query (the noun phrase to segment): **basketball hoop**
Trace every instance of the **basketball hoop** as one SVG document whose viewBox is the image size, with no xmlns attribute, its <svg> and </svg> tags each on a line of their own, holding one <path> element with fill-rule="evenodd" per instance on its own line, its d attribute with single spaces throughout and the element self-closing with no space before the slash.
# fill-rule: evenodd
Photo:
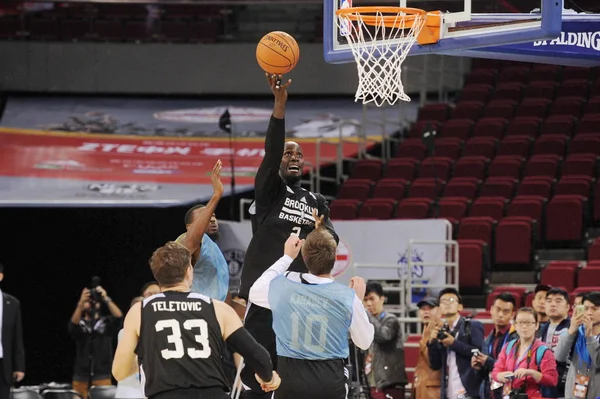
<svg viewBox="0 0 600 399">
<path fill-rule="evenodd" d="M 439 38 L 440 16 L 439 12 L 429 14 L 423 10 L 412 8 L 368 6 L 367 7 L 342 8 L 336 11 L 338 29 L 338 33 L 345 37 L 351 49 L 357 65 L 359 81 L 354 101 L 362 100 L 363 104 L 374 102 L 379 108 L 387 101 L 391 106 L 399 100 L 410 101 L 410 97 L 404 93 L 404 89 L 401 78 L 401 71 L 402 65 L 413 45 L 417 41 L 421 44 L 435 43 Z M 428 29 L 421 34 L 425 25 L 433 29 Z"/>
</svg>

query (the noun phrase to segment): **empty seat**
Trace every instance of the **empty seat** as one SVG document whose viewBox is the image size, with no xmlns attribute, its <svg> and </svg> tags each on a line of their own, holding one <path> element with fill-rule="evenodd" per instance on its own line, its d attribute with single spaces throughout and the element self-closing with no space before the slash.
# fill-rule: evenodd
<svg viewBox="0 0 600 399">
<path fill-rule="evenodd" d="M 541 129 L 541 136 L 553 134 L 572 136 L 575 124 L 575 117 L 567 115 L 554 115 L 547 118 L 543 123 Z"/>
<path fill-rule="evenodd" d="M 338 199 L 333 201 L 330 205 L 330 213 L 331 219 L 338 220 L 351 220 L 356 218 L 357 211 L 360 204 L 360 201 L 353 199 Z"/>
<path fill-rule="evenodd" d="M 571 142 L 569 148 L 569 154 L 592 154 L 596 156 L 600 156 L 600 134 L 580 134 L 575 136 Z"/>
<path fill-rule="evenodd" d="M 585 114 L 581 119 L 577 127 L 577 135 L 588 133 L 600 133 L 600 114 Z"/>
<path fill-rule="evenodd" d="M 549 65 L 539 64 L 534 66 L 529 76 L 530 85 L 534 82 L 555 82 L 558 80 L 558 76 L 560 72 L 560 68 L 555 65 Z"/>
<path fill-rule="evenodd" d="M 589 80 L 591 76 L 591 68 L 583 67 L 578 67 L 568 66 L 563 69 L 562 76 L 563 81 L 576 80 L 574 79 L 581 80 Z"/>
<path fill-rule="evenodd" d="M 365 201 L 360 208 L 358 214 L 358 219 L 376 219 L 383 220 L 390 219 L 394 212 L 396 204 L 396 200 L 389 198 L 370 198 Z"/>
<path fill-rule="evenodd" d="M 452 159 L 445 157 L 429 157 L 424 160 L 421 165 L 419 172 L 419 177 L 424 177 L 437 178 L 446 181 L 450 175 L 452 168 Z"/>
<path fill-rule="evenodd" d="M 489 100 L 492 90 L 492 86 L 488 84 L 476 84 L 467 86 L 461 91 L 458 102 L 475 101 L 485 103 Z"/>
<path fill-rule="evenodd" d="M 486 106 L 482 117 L 493 118 L 501 118 L 510 119 L 513 117 L 517 103 L 511 100 L 493 100 Z"/>
<path fill-rule="evenodd" d="M 566 195 L 555 195 L 550 201 L 547 207 L 546 218 L 546 242 L 579 242 L 583 239 L 584 223 L 584 214 L 585 198 L 580 196 Z"/>
<path fill-rule="evenodd" d="M 494 84 L 497 72 L 495 69 L 476 69 L 469 74 L 466 79 L 466 85 L 484 84 L 493 86 Z"/>
<path fill-rule="evenodd" d="M 501 139 L 504 135 L 506 130 L 507 120 L 503 118 L 482 118 L 476 123 L 473 136 L 477 138 L 482 137 L 492 137 L 497 139 Z"/>
<path fill-rule="evenodd" d="M 508 82 L 521 83 L 526 83 L 529 73 L 529 68 L 521 66 L 513 66 L 502 70 L 498 76 L 496 81 L 498 85 L 502 83 Z"/>
<path fill-rule="evenodd" d="M 481 156 L 492 159 L 495 155 L 496 147 L 496 140 L 492 137 L 473 137 L 468 140 L 463 151 L 463 156 Z"/>
<path fill-rule="evenodd" d="M 504 217 L 504 213 L 506 202 L 504 198 L 494 197 L 480 197 L 475 200 L 472 206 L 470 211 L 469 216 L 490 217 L 494 220 L 499 220 Z"/>
<path fill-rule="evenodd" d="M 368 179 L 348 179 L 342 186 L 339 191 L 338 196 L 339 199 L 356 199 L 362 202 L 368 198 L 371 190 L 372 185 L 372 181 Z"/>
<path fill-rule="evenodd" d="M 412 198 L 416 197 L 419 198 L 428 198 L 434 200 L 439 196 L 442 190 L 443 185 L 441 181 L 433 178 L 416 178 L 412 183 L 410 187 L 408 196 Z"/>
<path fill-rule="evenodd" d="M 540 284 L 543 284 L 556 287 L 562 287 L 569 292 L 575 288 L 576 280 L 576 271 L 571 268 L 558 266 L 559 267 L 548 267 L 542 270 L 541 275 Z"/>
<path fill-rule="evenodd" d="M 598 221 L 600 221 L 600 182 L 597 182 L 594 189 L 594 199 L 593 210 L 594 214 L 593 215 L 593 219 L 594 223 L 598 224 Z"/>
<path fill-rule="evenodd" d="M 452 119 L 468 119 L 477 120 L 481 116 L 484 106 L 483 102 L 473 101 L 464 101 L 466 102 L 461 102 L 456 105 L 452 114 Z"/>
<path fill-rule="evenodd" d="M 564 157 L 566 148 L 569 137 L 565 134 L 549 134 L 539 137 L 535 142 L 533 151 L 533 155 L 546 155 L 546 154 L 559 156 L 560 157 Z"/>
<path fill-rule="evenodd" d="M 560 158 L 555 155 L 533 155 L 529 160 L 525 166 L 524 176 L 544 176 L 555 177 L 557 173 Z"/>
<path fill-rule="evenodd" d="M 507 136 L 517 136 L 515 135 L 524 136 L 537 137 L 539 133 L 542 119 L 535 117 L 519 117 L 512 120 L 508 125 L 506 133 Z"/>
<path fill-rule="evenodd" d="M 390 198 L 394 199 L 398 201 L 404 198 L 405 192 L 405 187 L 406 181 L 402 179 L 384 178 L 379 180 L 373 190 L 372 198 Z"/>
<path fill-rule="evenodd" d="M 576 97 L 587 98 L 589 91 L 589 81 L 580 79 L 571 79 L 567 80 L 563 80 L 563 81 L 557 91 L 556 95 L 558 99 L 562 97 Z"/>
<path fill-rule="evenodd" d="M 541 241 L 544 221 L 544 208 L 546 200 L 544 197 L 538 196 L 516 196 L 509 205 L 506 213 L 508 217 L 517 216 L 523 216 L 528 217 L 535 221 L 536 237 Z"/>
<path fill-rule="evenodd" d="M 580 176 L 585 175 L 590 177 L 594 177 L 596 173 L 597 156 L 593 154 L 573 154 L 568 156 L 566 161 L 564 163 L 562 171 L 562 176 Z"/>
<path fill-rule="evenodd" d="M 450 114 L 451 108 L 448 104 L 444 103 L 439 103 L 435 104 L 428 104 L 420 108 L 418 114 L 417 121 L 437 121 L 442 122 L 446 120 Z"/>
<path fill-rule="evenodd" d="M 498 85 L 492 95 L 491 99 L 492 101 L 499 100 L 510 100 L 516 102 L 520 102 L 523 95 L 524 84 L 518 83 L 510 82 Z"/>
<path fill-rule="evenodd" d="M 554 82 L 546 81 L 531 82 L 525 91 L 525 98 L 533 98 L 549 100 L 553 100 L 556 90 L 557 84 Z"/>
<path fill-rule="evenodd" d="M 470 201 L 466 198 L 454 197 L 444 197 L 439 200 L 439 205 L 438 218 L 444 218 L 449 220 L 450 222 L 455 223 L 459 222 L 466 215 L 468 207 Z"/>
<path fill-rule="evenodd" d="M 396 219 L 425 219 L 429 217 L 430 213 L 431 205 L 433 202 L 432 200 L 424 198 L 406 198 L 399 203 L 396 214 Z"/>
<path fill-rule="evenodd" d="M 403 179 L 407 181 L 413 180 L 417 170 L 418 162 L 417 160 L 411 158 L 407 159 L 403 158 L 396 158 L 392 159 L 388 162 L 384 171 L 384 178 L 388 178 Z"/>
<path fill-rule="evenodd" d="M 382 163 L 380 160 L 368 159 L 357 161 L 352 169 L 351 178 L 357 179 L 361 179 L 378 180 L 381 176 Z"/>
<path fill-rule="evenodd" d="M 532 145 L 534 141 L 531 137 L 525 136 L 506 136 L 499 144 L 497 152 L 497 156 L 506 155 L 517 156 L 527 158 L 531 150 Z"/>
<path fill-rule="evenodd" d="M 520 156 L 503 155 L 499 155 L 491 161 L 489 168 L 489 177 L 510 177 L 514 179 L 519 179 L 521 172 L 523 160 Z"/>
<path fill-rule="evenodd" d="M 403 141 L 398 148 L 396 155 L 396 157 L 401 158 L 412 158 L 420 161 L 425 158 L 427 154 L 427 150 L 424 145 L 422 139 L 418 138 L 410 138 Z"/>
<path fill-rule="evenodd" d="M 600 238 L 595 238 L 592 243 L 588 246 L 587 251 L 587 260 L 590 261 L 595 261 L 600 260 Z"/>
<path fill-rule="evenodd" d="M 496 222 L 494 218 L 487 216 L 468 216 L 461 219 L 457 237 L 457 239 L 467 239 L 482 240 L 491 248 L 493 237 L 494 226 Z"/>
<path fill-rule="evenodd" d="M 600 96 L 596 96 L 591 98 L 590 98 L 586 105 L 584 112 L 586 114 L 600 114 Z"/>
<path fill-rule="evenodd" d="M 495 263 L 498 264 L 508 265 L 512 264 L 527 265 L 531 265 L 533 245 L 533 229 L 531 221 L 521 217 L 507 217 L 499 221 L 496 228 L 495 251 Z"/>
<path fill-rule="evenodd" d="M 551 103 L 551 101 L 547 99 L 531 98 L 525 98 L 521 103 L 517 109 L 515 116 L 518 117 L 530 117 L 545 118 L 547 114 L 549 106 Z"/>
<path fill-rule="evenodd" d="M 444 157 L 452 159 L 457 159 L 462 149 L 463 142 L 459 139 L 455 138 L 437 138 L 435 141 L 435 156 L 440 157 Z"/>
<path fill-rule="evenodd" d="M 462 240 L 457 240 L 459 248 L 459 286 L 461 290 L 468 288 L 476 288 L 480 290 L 484 283 L 483 279 L 486 274 L 489 273 L 489 266 L 486 261 L 486 250 L 487 244 L 478 240 Z"/>
<path fill-rule="evenodd" d="M 486 175 L 486 171 L 488 160 L 486 157 L 480 156 L 464 156 L 459 158 L 455 164 L 454 169 L 453 177 L 472 177 L 478 180 L 483 180 Z"/>
<path fill-rule="evenodd" d="M 440 135 L 443 138 L 457 138 L 466 141 L 470 137 L 473 130 L 474 122 L 470 119 L 452 119 L 444 122 L 440 129 L 441 132 Z"/>
<path fill-rule="evenodd" d="M 477 191 L 477 178 L 461 178 L 455 177 L 449 181 L 445 188 L 444 192 L 444 196 L 455 197 L 461 197 L 469 199 L 469 200 L 475 198 Z"/>
<path fill-rule="evenodd" d="M 577 274 L 577 287 L 585 287 L 600 286 L 600 267 L 592 267 L 588 266 L 581 269 Z"/>
<path fill-rule="evenodd" d="M 515 190 L 516 181 L 514 179 L 507 177 L 489 177 L 483 185 L 481 192 L 481 197 L 498 197 L 506 199 L 511 199 Z"/>
<path fill-rule="evenodd" d="M 579 195 L 586 198 L 590 196 L 593 179 L 591 176 L 581 175 L 572 175 L 570 176 L 563 176 L 557 184 L 555 190 L 555 195 Z"/>
<path fill-rule="evenodd" d="M 539 196 L 545 198 L 549 198 L 551 195 L 553 182 L 553 178 L 548 176 L 529 176 L 524 178 L 523 179 L 518 188 L 517 193 L 518 195 L 535 196 Z"/>
<path fill-rule="evenodd" d="M 553 103 L 550 110 L 550 115 L 566 115 L 570 116 L 579 117 L 580 116 L 585 102 L 584 98 L 578 97 L 562 97 L 556 99 Z"/>
</svg>

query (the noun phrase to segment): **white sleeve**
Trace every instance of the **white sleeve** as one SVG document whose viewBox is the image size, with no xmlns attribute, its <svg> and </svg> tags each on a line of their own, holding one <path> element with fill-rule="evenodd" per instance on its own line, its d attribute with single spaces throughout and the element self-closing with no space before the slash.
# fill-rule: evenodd
<svg viewBox="0 0 600 399">
<path fill-rule="evenodd" d="M 275 278 L 284 273 L 289 267 L 293 261 L 293 259 L 287 255 L 284 255 L 268 269 L 257 279 L 250 289 L 249 294 L 249 302 L 265 308 L 270 309 L 268 298 L 270 282 Z"/>
<path fill-rule="evenodd" d="M 370 347 L 374 337 L 374 327 L 370 322 L 368 316 L 361 300 L 355 295 L 353 303 L 353 310 L 352 319 L 350 327 L 350 332 L 351 338 L 354 344 L 361 349 L 366 350 Z"/>
</svg>

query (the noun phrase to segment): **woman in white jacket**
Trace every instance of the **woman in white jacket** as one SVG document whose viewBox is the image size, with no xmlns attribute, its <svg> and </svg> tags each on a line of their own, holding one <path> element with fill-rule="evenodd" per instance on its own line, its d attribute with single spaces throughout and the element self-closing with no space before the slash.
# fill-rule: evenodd
<svg viewBox="0 0 600 399">
<path fill-rule="evenodd" d="M 119 382 L 118 381 L 115 397 L 115 399 L 144 399 L 144 396 L 142 392 L 140 380 L 140 376 L 139 372 L 133 374 Z M 130 305 L 130 307 L 139 302 L 143 301 L 144 297 L 140 296 L 133 299 Z M 123 329 L 121 329 L 118 334 L 119 342 L 123 334 Z"/>
</svg>

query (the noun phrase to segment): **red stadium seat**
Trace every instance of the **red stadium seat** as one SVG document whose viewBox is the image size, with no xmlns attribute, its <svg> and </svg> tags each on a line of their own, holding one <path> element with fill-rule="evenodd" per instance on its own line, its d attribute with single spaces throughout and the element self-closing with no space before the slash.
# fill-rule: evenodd
<svg viewBox="0 0 600 399">
<path fill-rule="evenodd" d="M 482 180 L 485 178 L 488 161 L 488 158 L 481 156 L 464 156 L 459 158 L 455 164 L 454 169 L 453 177 L 472 177 L 478 180 Z"/>
<path fill-rule="evenodd" d="M 481 191 L 481 197 L 499 197 L 507 199 L 511 199 L 515 190 L 516 181 L 512 178 L 508 177 L 489 177 L 484 184 Z"/>
<path fill-rule="evenodd" d="M 518 117 L 509 122 L 506 133 L 506 136 L 527 136 L 535 138 L 539 135 L 542 119 L 535 117 Z"/>
<path fill-rule="evenodd" d="M 462 140 L 466 140 L 470 137 L 473 130 L 474 125 L 474 121 L 470 119 L 452 119 L 444 122 L 440 129 L 441 130 L 440 135 L 443 138 L 457 138 Z"/>
<path fill-rule="evenodd" d="M 415 175 L 418 168 L 418 161 L 414 159 L 410 158 L 394 158 L 389 161 L 386 166 L 383 174 L 384 178 L 405 179 L 403 180 L 409 181 L 413 180 Z"/>
<path fill-rule="evenodd" d="M 368 179 L 348 179 L 342 186 L 338 194 L 338 199 L 356 199 L 362 202 L 368 198 L 371 190 L 372 185 L 372 181 Z"/>
<path fill-rule="evenodd" d="M 391 198 L 397 201 L 399 201 L 404 198 L 406 190 L 405 187 L 406 181 L 402 179 L 384 178 L 379 180 L 374 188 L 372 198 Z"/>
<path fill-rule="evenodd" d="M 478 187 L 478 183 L 476 178 L 467 178 L 455 177 L 449 181 L 445 188 L 444 192 L 444 196 L 455 197 L 462 197 L 466 198 L 470 200 L 475 198 L 477 191 Z"/>
<path fill-rule="evenodd" d="M 360 201 L 352 199 L 338 199 L 333 201 L 330 205 L 330 213 L 331 219 L 336 220 L 352 220 L 356 218 L 358 208 L 360 204 Z"/>
<path fill-rule="evenodd" d="M 490 164 L 488 173 L 490 177 L 509 177 L 513 179 L 519 179 L 521 174 L 523 162 L 523 158 L 521 156 L 509 155 L 499 155 L 495 158 L 494 158 Z"/>
<path fill-rule="evenodd" d="M 374 219 L 383 220 L 390 219 L 394 213 L 397 202 L 393 199 L 387 198 L 370 198 L 365 201 L 360 208 L 358 214 L 358 219 Z"/>
<path fill-rule="evenodd" d="M 491 217 L 478 217 L 471 216 L 462 218 L 457 236 L 458 239 L 471 240 L 480 240 L 484 242 L 489 246 L 487 247 L 492 249 L 495 220 Z"/>
<path fill-rule="evenodd" d="M 470 211 L 469 216 L 477 216 L 490 217 L 495 220 L 501 220 L 504 216 L 504 212 L 506 205 L 506 199 L 501 197 L 478 197 L 474 202 L 472 206 Z"/>
<path fill-rule="evenodd" d="M 419 109 L 418 116 L 418 121 L 437 121 L 442 122 L 446 120 L 450 114 L 451 108 L 448 104 L 444 103 L 438 103 L 436 104 L 429 104 L 424 106 Z"/>
<path fill-rule="evenodd" d="M 579 242 L 583 239 L 584 229 L 584 216 L 585 198 L 580 196 L 570 195 L 556 195 L 550 201 L 547 207 L 546 224 L 546 242 Z"/>
<path fill-rule="evenodd" d="M 422 161 L 426 156 L 427 151 L 423 143 L 421 138 L 411 138 L 403 141 L 400 145 L 396 154 L 396 158 L 403 158 L 407 159 L 412 158 L 418 161 Z"/>
<path fill-rule="evenodd" d="M 381 177 L 382 163 L 380 160 L 368 159 L 357 161 L 352 169 L 351 178 L 356 179 L 362 179 L 377 180 Z"/>
<path fill-rule="evenodd" d="M 500 143 L 497 152 L 497 156 L 506 155 L 512 155 L 527 158 L 531 150 L 534 139 L 528 136 L 506 136 Z"/>
<path fill-rule="evenodd" d="M 512 264 L 525 265 L 529 266 L 531 264 L 534 244 L 533 237 L 533 227 L 532 220 L 528 218 L 516 217 L 507 217 L 500 220 L 496 229 L 495 252 L 495 263 L 506 265 Z"/>
<path fill-rule="evenodd" d="M 549 198 L 551 195 L 553 182 L 553 178 L 548 176 L 530 176 L 524 178 L 521 182 L 517 191 L 517 195 L 525 195 L 540 196 L 544 198 Z"/>
<path fill-rule="evenodd" d="M 481 118 L 476 124 L 474 128 L 473 136 L 478 138 L 483 137 L 489 137 L 493 138 L 500 139 L 504 136 L 508 122 L 505 118 Z M 475 154 L 467 154 L 470 155 L 477 155 Z"/>
<path fill-rule="evenodd" d="M 399 203 L 396 214 L 396 219 L 425 219 L 429 217 L 431 212 L 431 206 L 433 202 L 432 200 L 425 198 L 406 198 Z"/>
</svg>

